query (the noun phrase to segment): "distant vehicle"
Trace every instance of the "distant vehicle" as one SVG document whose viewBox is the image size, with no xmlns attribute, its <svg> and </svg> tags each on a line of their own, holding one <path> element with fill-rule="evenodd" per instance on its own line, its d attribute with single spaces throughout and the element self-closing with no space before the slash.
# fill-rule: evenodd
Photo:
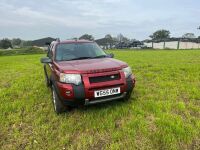
<svg viewBox="0 0 200 150">
<path fill-rule="evenodd" d="M 47 86 L 50 86 L 52 90 L 52 96 L 54 108 L 58 114 L 66 110 L 72 106 L 83 105 L 88 105 L 106 102 L 121 99 L 128 100 L 135 85 L 135 78 L 132 73 L 131 69 L 126 63 L 112 58 L 114 54 L 106 54 L 95 42 L 79 40 L 74 40 L 72 41 L 55 41 L 51 43 L 48 53 L 46 58 L 41 58 L 41 62 L 44 63 L 44 70 L 46 82 Z"/>
<path fill-rule="evenodd" d="M 128 48 L 133 49 L 140 49 L 145 48 L 145 46 L 142 42 L 138 41 L 130 41 L 132 42 L 128 41 L 130 42 L 120 42 L 116 44 L 116 48 L 119 49 L 124 49 Z"/>
</svg>

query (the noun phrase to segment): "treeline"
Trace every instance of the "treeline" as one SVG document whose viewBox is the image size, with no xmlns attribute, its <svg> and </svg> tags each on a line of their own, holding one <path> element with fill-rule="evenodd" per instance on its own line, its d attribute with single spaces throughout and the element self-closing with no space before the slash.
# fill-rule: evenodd
<svg viewBox="0 0 200 150">
<path fill-rule="evenodd" d="M 41 48 L 32 46 L 32 41 L 26 41 L 22 40 L 19 38 L 15 38 L 11 40 L 7 38 L 3 38 L 5 39 L 0 40 L 0 56 L 5 56 L 18 55 L 35 54 L 41 54 L 46 53 L 43 48 L 42 50 Z"/>
<path fill-rule="evenodd" d="M 5 38 L 1 40 L 0 41 L 0 49 L 13 49 L 26 47 L 33 46 L 44 47 L 46 43 L 50 43 L 55 40 L 55 38 L 47 37 L 48 38 L 37 39 L 39 40 L 28 41 L 22 40 L 19 38 L 15 38 L 11 39 Z M 100 39 L 94 40 L 96 39 L 92 36 L 94 35 L 85 34 L 77 38 L 70 38 L 72 39 L 83 40 L 83 39 L 92 41 L 96 41 L 98 44 L 103 45 L 108 45 L 106 44 L 112 45 L 117 43 L 121 43 L 125 42 L 125 43 L 133 41 L 135 41 L 135 39 L 130 39 L 121 34 L 118 34 L 117 37 L 114 37 L 109 34 L 105 35 L 106 36 Z"/>
<path fill-rule="evenodd" d="M 30 41 L 21 40 L 20 38 L 15 38 L 11 39 L 5 38 L 1 40 L 0 41 L 0 49 L 16 48 L 17 48 L 29 46 L 32 46 L 32 42 Z"/>
<path fill-rule="evenodd" d="M 176 39 L 175 37 L 171 37 L 171 32 L 169 30 L 161 29 L 156 31 L 148 37 L 150 37 L 151 38 L 147 40 L 154 40 L 171 39 Z M 106 34 L 104 38 L 114 42 L 123 42 L 134 41 L 137 39 L 131 39 L 121 34 L 119 34 L 115 37 L 113 37 L 109 34 Z M 196 37 L 194 33 L 186 33 L 181 36 L 177 38 L 188 39 L 200 39 L 200 36 Z M 94 41 L 92 40 L 98 41 L 100 39 L 97 39 L 95 40 L 93 36 L 88 34 L 85 34 L 83 35 L 78 38 L 72 38 L 75 39 L 84 39 Z"/>
<path fill-rule="evenodd" d="M 190 41 L 199 42 L 200 37 L 197 38 L 194 33 L 186 33 L 180 37 L 177 38 L 171 37 L 171 34 L 169 30 L 162 29 L 156 31 L 148 37 L 150 37 L 151 38 L 141 41 L 139 41 L 135 39 L 131 39 L 127 37 L 122 34 L 118 34 L 116 37 L 109 34 L 105 35 L 105 37 L 99 39 L 95 39 L 93 35 L 87 34 L 81 35 L 83 36 L 71 38 L 72 39 L 83 39 L 92 41 L 96 41 L 99 45 L 104 46 L 115 46 L 115 48 L 122 47 L 128 47 L 125 45 L 130 45 L 133 47 L 139 44 L 140 46 L 142 42 L 149 42 L 154 41 L 152 42 L 166 41 L 179 40 L 179 39 L 187 41 Z M 32 41 L 28 41 L 22 40 L 19 38 L 15 38 L 11 39 L 5 38 L 1 40 L 0 41 L 0 49 L 16 48 L 20 48 L 30 46 L 36 46 L 41 47 L 45 46 L 45 43 L 50 43 L 55 40 L 55 38 L 47 37 L 48 38 L 44 38 Z"/>
<path fill-rule="evenodd" d="M 28 47 L 24 48 L 17 49 L 7 50 L 0 50 L 0 56 L 7 56 L 20 55 L 35 54 L 42 54 L 46 53 L 43 49 L 36 47 Z"/>
<path fill-rule="evenodd" d="M 194 33 L 186 33 L 184 34 L 180 37 L 171 37 L 171 34 L 169 30 L 168 30 L 160 29 L 162 30 L 158 30 L 148 37 L 152 38 L 151 39 L 147 39 L 142 42 L 160 42 L 175 41 L 181 41 L 194 42 L 199 43 L 200 41 L 200 36 L 196 37 Z"/>
<path fill-rule="evenodd" d="M 105 37 L 104 37 L 100 39 L 107 39 L 106 43 L 107 42 L 126 42 L 135 40 L 136 39 L 131 39 L 127 37 L 126 37 L 122 34 L 121 33 L 116 36 L 117 37 L 111 36 L 111 34 L 106 34 Z M 94 35 L 85 34 L 83 35 L 78 38 L 71 38 L 74 39 L 79 39 L 79 40 L 83 39 L 92 41 L 96 40 L 95 41 L 101 40 L 99 39 L 98 39 L 94 40 L 96 39 L 92 36 Z"/>
<path fill-rule="evenodd" d="M 78 38 L 72 38 L 75 39 L 83 39 L 87 40 L 94 41 L 99 45 L 103 47 L 102 48 L 106 49 L 115 48 L 124 48 L 137 47 L 137 46 L 142 44 L 141 42 L 135 39 L 131 39 L 121 34 L 119 34 L 115 37 L 116 36 L 112 36 L 109 34 L 105 35 L 105 37 L 98 39 L 95 40 L 93 36 L 88 34 L 85 34 L 80 37 Z"/>
<path fill-rule="evenodd" d="M 114 37 L 109 34 L 105 35 L 105 37 L 98 39 L 95 40 L 93 36 L 88 34 L 85 34 L 81 36 L 78 38 L 72 38 L 75 39 L 83 39 L 88 40 L 95 41 L 101 46 L 106 49 L 109 48 L 118 48 L 116 49 L 125 48 L 146 48 L 146 47 L 144 44 L 144 42 L 157 42 L 166 41 L 164 42 L 171 41 L 184 41 L 191 42 L 200 43 L 200 36 L 198 37 L 196 37 L 194 33 L 186 33 L 183 35 L 179 37 L 171 37 L 171 34 L 169 30 L 161 29 L 156 31 L 149 36 L 151 38 L 141 41 L 135 39 L 131 39 L 121 34 L 119 34 L 115 37 Z"/>
</svg>

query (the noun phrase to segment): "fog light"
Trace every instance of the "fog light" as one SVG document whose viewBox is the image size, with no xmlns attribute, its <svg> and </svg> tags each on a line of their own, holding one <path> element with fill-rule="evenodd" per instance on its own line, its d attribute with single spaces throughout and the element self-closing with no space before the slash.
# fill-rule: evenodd
<svg viewBox="0 0 200 150">
<path fill-rule="evenodd" d="M 67 90 L 66 93 L 67 96 L 71 96 L 71 91 Z"/>
</svg>

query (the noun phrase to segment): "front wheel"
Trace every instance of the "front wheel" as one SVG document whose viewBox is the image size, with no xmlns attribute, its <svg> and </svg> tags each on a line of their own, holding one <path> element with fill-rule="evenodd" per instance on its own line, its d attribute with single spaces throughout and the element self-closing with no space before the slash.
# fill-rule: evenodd
<svg viewBox="0 0 200 150">
<path fill-rule="evenodd" d="M 62 103 L 57 94 L 55 90 L 55 88 L 52 84 L 52 98 L 54 109 L 57 114 L 59 114 L 66 111 L 66 108 Z"/>
<path fill-rule="evenodd" d="M 133 92 L 128 92 L 124 98 L 122 99 L 125 101 L 129 101 L 131 98 L 131 93 Z"/>
<path fill-rule="evenodd" d="M 44 66 L 44 70 L 45 82 L 46 86 L 49 87 L 50 86 L 50 82 L 47 76 L 46 69 L 45 68 L 45 64 Z"/>
</svg>

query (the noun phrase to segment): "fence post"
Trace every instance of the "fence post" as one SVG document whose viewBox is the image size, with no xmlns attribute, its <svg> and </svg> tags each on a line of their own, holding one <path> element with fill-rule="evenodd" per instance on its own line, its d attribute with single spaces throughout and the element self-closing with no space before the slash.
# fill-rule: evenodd
<svg viewBox="0 0 200 150">
<path fill-rule="evenodd" d="M 164 50 L 165 48 L 165 41 L 164 39 L 163 48 Z"/>
<path fill-rule="evenodd" d="M 177 49 L 179 49 L 180 44 L 180 40 L 178 40 Z"/>
</svg>

